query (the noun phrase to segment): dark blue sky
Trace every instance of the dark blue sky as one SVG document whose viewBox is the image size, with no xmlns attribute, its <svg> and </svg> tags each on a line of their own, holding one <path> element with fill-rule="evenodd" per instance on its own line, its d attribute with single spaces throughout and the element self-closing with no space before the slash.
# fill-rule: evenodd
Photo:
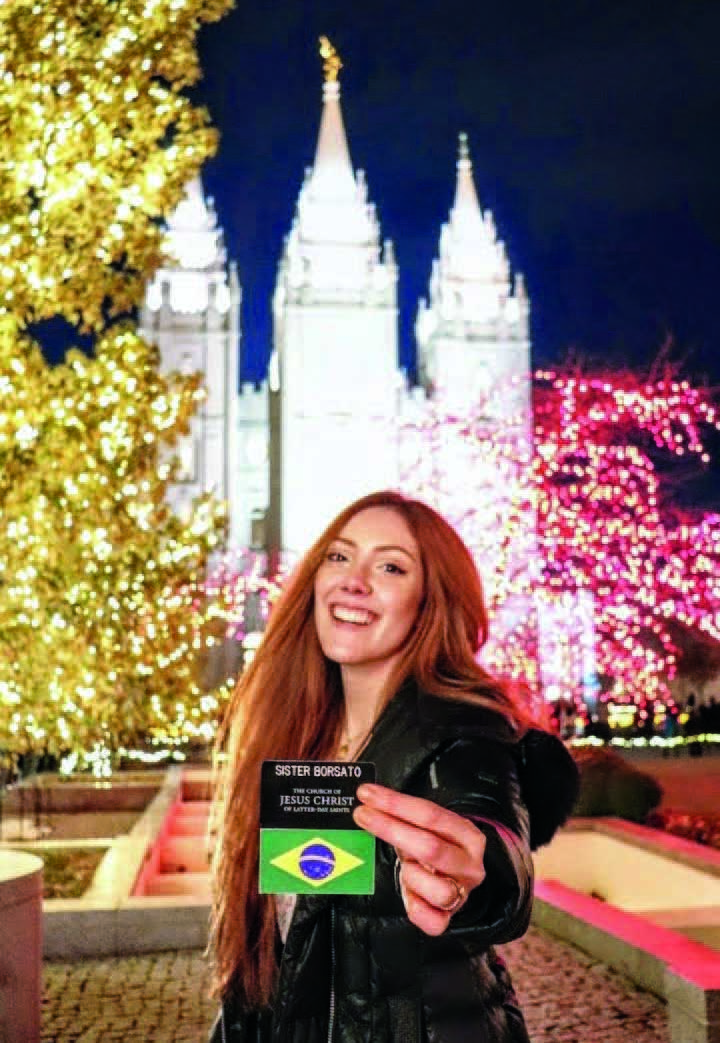
<svg viewBox="0 0 720 1043">
<path fill-rule="evenodd" d="M 713 0 L 568 0 L 479 4 L 464 0 L 340 3 L 281 0 L 259 5 L 239 0 L 237 10 L 200 34 L 205 78 L 193 93 L 208 105 L 222 136 L 219 153 L 204 169 L 206 188 L 214 195 L 231 256 L 238 260 L 244 293 L 242 370 L 251 379 L 262 375 L 270 344 L 270 299 L 283 237 L 288 232 L 305 165 L 312 162 L 321 105 L 321 67 L 315 43 L 320 33 L 329 35 L 343 56 L 343 107 L 353 163 L 365 169 L 384 235 L 394 239 L 400 271 L 401 349 L 403 362 L 412 365 L 412 326 L 418 297 L 425 292 L 441 224 L 452 202 L 457 131 L 468 131 L 481 203 L 492 209 L 515 269 L 525 272 L 531 301 L 534 362 L 543 365 L 563 358 L 570 347 L 602 361 L 648 363 L 669 335 L 689 374 L 720 384 L 720 311 L 717 306 L 720 271 L 720 147 L 716 125 L 720 108 L 720 4 Z"/>
</svg>

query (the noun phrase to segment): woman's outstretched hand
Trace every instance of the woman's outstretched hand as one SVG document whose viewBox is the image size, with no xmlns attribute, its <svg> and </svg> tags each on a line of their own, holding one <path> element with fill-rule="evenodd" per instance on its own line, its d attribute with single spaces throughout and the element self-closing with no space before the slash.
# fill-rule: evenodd
<svg viewBox="0 0 720 1043">
<path fill-rule="evenodd" d="M 486 840 L 484 834 L 469 820 L 428 800 L 407 795 L 376 784 L 363 784 L 358 788 L 357 796 L 362 803 L 354 810 L 354 819 L 358 825 L 394 847 L 400 861 L 399 879 L 402 896 L 409 919 L 427 934 L 436 936 L 445 932 L 453 914 L 461 908 L 471 890 L 485 879 L 484 858 Z"/>
</svg>

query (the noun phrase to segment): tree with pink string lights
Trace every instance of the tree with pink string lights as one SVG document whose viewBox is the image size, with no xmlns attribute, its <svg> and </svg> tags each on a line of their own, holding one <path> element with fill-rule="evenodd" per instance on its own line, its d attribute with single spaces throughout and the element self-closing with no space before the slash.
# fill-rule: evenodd
<svg viewBox="0 0 720 1043">
<path fill-rule="evenodd" d="M 720 516 L 680 510 L 673 501 L 675 465 L 682 460 L 710 464 L 704 440 L 711 430 L 720 430 L 720 421 L 711 390 L 677 379 L 669 367 L 645 379 L 631 372 L 597 374 L 537 372 L 534 399 L 539 547 L 547 591 L 589 590 L 593 597 L 598 671 L 614 680 L 614 696 L 622 701 L 665 699 L 681 653 L 682 628 L 720 641 Z"/>
<path fill-rule="evenodd" d="M 493 665 L 506 673 L 544 680 L 542 661 L 536 673 L 537 631 L 531 618 L 534 611 L 540 630 L 540 659 L 543 654 L 542 623 L 555 644 L 551 654 L 559 663 L 575 661 L 574 673 L 556 693 L 582 698 L 587 689 L 586 670 L 577 663 L 578 648 L 592 640 L 595 670 L 612 700 L 648 705 L 669 699 L 669 685 L 684 654 L 720 642 L 720 515 L 680 509 L 673 501 L 678 464 L 686 460 L 705 467 L 711 462 L 706 444 L 709 433 L 720 430 L 720 418 L 712 391 L 677 378 L 669 366 L 646 377 L 630 372 L 584 373 L 580 367 L 535 373 L 533 394 L 534 452 L 529 464 L 526 433 L 521 424 L 487 422 L 488 414 L 498 415 L 498 405 L 481 404 L 470 419 L 451 416 L 439 395 L 411 425 L 414 461 L 405 467 L 404 483 L 446 512 L 472 545 L 488 588 L 490 612 L 498 618 L 512 602 L 526 613 L 516 612 L 513 627 L 501 626 L 499 647 L 490 654 Z M 591 620 L 578 628 L 579 605 L 590 606 Z"/>
</svg>

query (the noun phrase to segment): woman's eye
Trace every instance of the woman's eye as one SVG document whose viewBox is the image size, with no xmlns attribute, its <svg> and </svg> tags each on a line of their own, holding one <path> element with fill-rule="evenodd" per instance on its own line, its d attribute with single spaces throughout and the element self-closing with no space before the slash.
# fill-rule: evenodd
<svg viewBox="0 0 720 1043">
<path fill-rule="evenodd" d="M 346 560 L 345 555 L 341 551 L 335 550 L 328 552 L 326 560 L 333 562 L 341 562 Z"/>
<path fill-rule="evenodd" d="M 406 570 L 397 564 L 392 562 L 387 562 L 382 566 L 384 571 L 392 574 L 405 575 Z"/>
</svg>

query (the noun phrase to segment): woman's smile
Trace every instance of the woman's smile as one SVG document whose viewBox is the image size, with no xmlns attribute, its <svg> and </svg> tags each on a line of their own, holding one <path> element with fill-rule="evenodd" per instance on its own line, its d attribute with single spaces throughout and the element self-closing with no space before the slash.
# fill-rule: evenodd
<svg viewBox="0 0 720 1043">
<path fill-rule="evenodd" d="M 339 623 L 345 623 L 358 626 L 367 626 L 376 618 L 374 614 L 366 610 L 358 609 L 341 605 L 331 605 L 330 608 L 333 619 Z"/>
</svg>

